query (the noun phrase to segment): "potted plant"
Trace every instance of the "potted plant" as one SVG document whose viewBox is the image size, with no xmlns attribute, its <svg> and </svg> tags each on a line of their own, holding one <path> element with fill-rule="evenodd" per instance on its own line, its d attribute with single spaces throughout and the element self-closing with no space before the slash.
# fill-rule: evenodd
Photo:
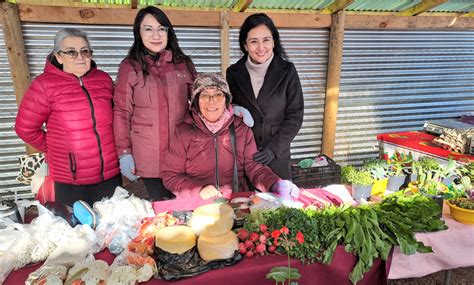
<svg viewBox="0 0 474 285">
<path fill-rule="evenodd" d="M 443 202 L 445 196 L 449 190 L 447 186 L 443 183 L 439 175 L 439 172 L 435 172 L 433 176 L 433 172 L 430 171 L 419 174 L 419 178 L 417 182 L 417 187 L 419 192 L 424 195 L 433 199 L 437 202 L 440 207 L 440 211 L 439 215 L 441 216 L 442 212 Z"/>
<path fill-rule="evenodd" d="M 462 223 L 467 224 L 474 224 L 474 198 L 458 198 L 456 199 L 451 199 L 447 201 L 447 205 L 449 206 L 451 215 L 454 219 Z"/>
<path fill-rule="evenodd" d="M 365 168 L 370 172 L 374 180 L 374 184 L 372 188 L 372 195 L 383 195 L 387 187 L 388 179 L 388 168 L 386 160 L 374 159 L 370 159 L 364 162 Z"/>
<path fill-rule="evenodd" d="M 345 181 L 352 184 L 352 195 L 355 200 L 360 200 L 364 199 L 367 200 L 371 195 L 372 187 L 373 183 L 373 179 L 370 172 L 364 169 L 360 169 L 358 170 L 352 166 L 344 168 L 343 172 L 343 181 Z"/>
<path fill-rule="evenodd" d="M 412 168 L 412 164 L 413 160 L 411 154 L 406 155 L 406 154 L 396 152 L 387 160 L 389 172 L 389 178 L 387 186 L 387 190 L 395 192 L 395 191 L 399 191 L 401 186 L 405 183 L 406 175 L 404 174 L 404 170 Z"/>
<path fill-rule="evenodd" d="M 455 179 L 460 176 L 461 176 L 460 172 L 457 168 L 457 165 L 455 160 L 450 159 L 447 165 L 445 166 L 440 166 L 438 170 L 437 170 L 439 173 L 439 177 L 442 178 L 444 184 L 448 186 L 452 184 L 454 180 Z"/>
</svg>

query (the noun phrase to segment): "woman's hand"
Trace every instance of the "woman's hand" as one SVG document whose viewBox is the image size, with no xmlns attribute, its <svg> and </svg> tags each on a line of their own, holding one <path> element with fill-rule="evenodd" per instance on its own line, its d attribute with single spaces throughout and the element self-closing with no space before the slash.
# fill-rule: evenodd
<svg viewBox="0 0 474 285">
<path fill-rule="evenodd" d="M 222 196 L 222 193 L 213 185 L 206 185 L 200 190 L 199 194 L 201 198 L 201 199 L 206 200 L 214 197 L 218 197 Z"/>
</svg>

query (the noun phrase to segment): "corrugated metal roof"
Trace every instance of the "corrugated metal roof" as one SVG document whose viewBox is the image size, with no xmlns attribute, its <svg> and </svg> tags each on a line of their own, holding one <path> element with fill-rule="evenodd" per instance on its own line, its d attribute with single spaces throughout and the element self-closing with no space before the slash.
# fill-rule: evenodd
<svg viewBox="0 0 474 285">
<path fill-rule="evenodd" d="M 247 7 L 253 11 L 258 10 L 312 10 L 317 11 L 323 9 L 337 0 L 297 0 L 293 1 L 287 0 L 255 0 Z M 212 9 L 218 9 L 231 10 L 238 2 L 238 0 L 196 0 L 192 1 L 184 0 L 138 0 L 138 6 L 157 5 L 175 8 Z M 368 12 L 398 12 L 409 8 L 420 3 L 423 0 L 356 0 L 344 10 L 355 12 L 361 11 Z M 473 0 L 449 0 L 448 2 L 440 5 L 430 10 L 429 12 L 447 12 L 462 13 L 474 10 L 474 5 Z M 72 2 L 74 6 L 78 6 L 79 2 L 75 0 L 40 0 L 36 1 L 32 0 L 9 0 L 9 2 L 42 5 L 62 6 L 67 5 Z M 107 7 L 112 7 L 115 5 L 131 5 L 131 0 L 81 0 L 86 5 L 92 3 L 100 5 L 103 4 Z"/>
<path fill-rule="evenodd" d="M 275 9 L 298 10 L 319 10 L 327 6 L 335 1 L 332 0 L 302 0 L 296 1 L 274 0 L 254 0 L 249 6 L 248 8 L 253 9 Z"/>
<path fill-rule="evenodd" d="M 472 0 L 451 0 L 434 8 L 428 11 L 431 12 L 469 12 L 474 10 L 474 1 Z"/>
<path fill-rule="evenodd" d="M 421 0 L 356 0 L 344 10 L 351 11 L 376 11 L 391 12 L 404 10 L 409 8 L 421 2 Z"/>
</svg>

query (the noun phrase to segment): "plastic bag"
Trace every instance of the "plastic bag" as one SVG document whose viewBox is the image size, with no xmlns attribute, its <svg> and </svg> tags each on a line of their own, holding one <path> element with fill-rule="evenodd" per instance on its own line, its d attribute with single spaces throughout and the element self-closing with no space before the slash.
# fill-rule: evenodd
<svg viewBox="0 0 474 285">
<path fill-rule="evenodd" d="M 111 252 L 116 255 L 120 254 L 126 247 L 131 240 L 137 235 L 138 228 L 142 219 L 146 217 L 154 217 L 155 215 L 150 202 L 133 196 L 129 196 L 128 191 L 120 187 L 117 187 L 113 196 L 109 199 L 105 199 L 99 202 L 94 203 L 93 209 L 99 214 L 99 224 L 96 229 L 97 239 L 97 244 L 96 248 L 100 251 L 107 246 Z"/>
<path fill-rule="evenodd" d="M 3 284 L 4 281 L 10 273 L 13 270 L 18 258 L 18 255 L 14 253 L 13 249 L 21 238 L 18 234 L 18 231 L 14 230 L 7 229 L 0 231 L 0 284 Z"/>
<path fill-rule="evenodd" d="M 195 247 L 182 254 L 174 254 L 164 251 L 159 248 L 155 247 L 153 256 L 156 262 L 158 271 L 155 275 L 156 278 L 167 280 L 175 280 L 186 277 L 190 277 L 198 275 L 213 269 L 218 269 L 227 266 L 237 264 L 243 257 L 236 251 L 233 257 L 228 259 L 216 260 L 210 261 L 208 262 L 201 259 Z"/>
<path fill-rule="evenodd" d="M 151 279 L 157 270 L 155 261 L 150 257 L 127 251 L 124 251 L 123 253 L 116 257 L 112 265 L 110 266 L 111 270 L 111 274 L 106 282 L 109 284 L 135 284 L 138 282 L 145 282 Z"/>
<path fill-rule="evenodd" d="M 62 284 L 66 278 L 68 269 L 62 265 L 46 265 L 41 267 L 35 271 L 29 274 L 25 282 L 25 285 L 42 284 L 42 282 L 46 282 L 49 284 Z"/>
</svg>

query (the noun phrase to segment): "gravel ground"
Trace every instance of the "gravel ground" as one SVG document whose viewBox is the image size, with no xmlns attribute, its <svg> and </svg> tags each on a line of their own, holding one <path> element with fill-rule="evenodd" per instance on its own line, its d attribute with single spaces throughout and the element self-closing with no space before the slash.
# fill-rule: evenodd
<svg viewBox="0 0 474 285">
<path fill-rule="evenodd" d="M 444 285 L 445 272 L 441 271 L 423 277 L 417 278 L 400 279 L 394 280 L 389 280 L 389 285 Z M 452 272 L 450 285 L 474 285 L 474 267 L 467 267 L 465 268 L 461 268 L 453 269 Z M 140 179 L 136 182 L 128 184 L 124 181 L 125 188 L 136 196 L 142 198 L 147 198 L 148 196 L 145 189 L 142 181 Z"/>
</svg>

